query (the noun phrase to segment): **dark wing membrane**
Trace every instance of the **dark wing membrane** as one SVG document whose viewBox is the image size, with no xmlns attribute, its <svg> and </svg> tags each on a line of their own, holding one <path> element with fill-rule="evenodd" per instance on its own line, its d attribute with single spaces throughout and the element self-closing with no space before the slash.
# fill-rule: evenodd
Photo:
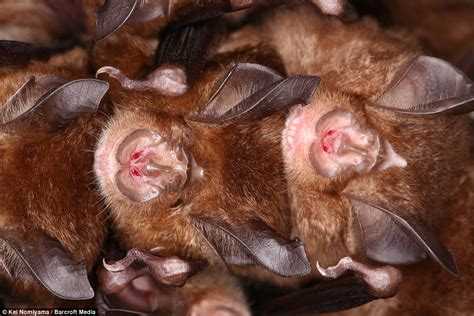
<svg viewBox="0 0 474 316">
<path fill-rule="evenodd" d="M 202 69 L 205 63 L 212 54 L 222 36 L 224 26 L 217 21 L 206 21 L 185 26 L 165 31 L 160 38 L 160 43 L 157 52 L 156 64 L 161 65 L 166 64 L 182 66 L 185 70 L 188 85 L 192 84 Z M 218 32 L 214 31 L 217 29 L 221 30 Z"/>
<path fill-rule="evenodd" d="M 31 280 L 31 275 L 53 294 L 63 299 L 76 300 L 83 300 L 93 298 L 94 292 L 88 280 L 86 270 L 84 264 L 75 261 L 61 245 L 57 240 L 42 234 L 36 233 L 29 233 L 28 236 L 17 233 L 2 230 L 0 233 L 1 258 L 10 275 L 16 278 Z"/>
<path fill-rule="evenodd" d="M 232 226 L 223 221 L 209 218 L 199 217 L 194 217 L 195 225 L 209 244 L 224 261 L 229 264 L 242 265 L 257 264 L 274 273 L 285 277 L 305 275 L 311 273 L 311 268 L 306 256 L 303 245 L 297 240 L 290 240 L 283 237 L 273 230 L 261 220 L 250 220 L 238 226 Z"/>
<path fill-rule="evenodd" d="M 74 47 L 75 43 L 73 40 L 65 41 L 49 44 L 32 44 L 16 41 L 0 40 L 0 67 L 5 66 L 23 66 L 27 64 L 32 60 L 48 60 L 52 55 L 66 51 Z"/>
<path fill-rule="evenodd" d="M 402 71 L 397 75 L 386 92 L 375 100 L 375 106 L 400 113 L 414 115 L 439 115 L 443 114 L 454 115 L 458 115 L 471 112 L 474 108 L 474 86 L 470 79 L 465 76 L 461 71 L 445 61 L 433 57 L 423 56 L 418 56 Z"/>
<path fill-rule="evenodd" d="M 265 302 L 259 307 L 260 315 L 299 315 L 303 314 L 312 315 L 319 313 L 337 312 L 362 305 L 376 299 L 370 292 L 366 284 L 358 277 L 354 275 L 348 275 L 334 280 L 322 281 L 314 286 L 295 291 L 289 294 Z"/>
<path fill-rule="evenodd" d="M 325 268 L 318 267 L 322 276 L 328 280 L 319 281 L 317 284 L 268 301 L 263 304 L 261 308 L 264 315 L 284 315 L 307 314 L 337 312 L 362 305 L 376 299 L 392 297 L 396 294 L 402 280 L 401 272 L 397 269 L 390 266 L 378 267 L 370 267 L 359 262 L 353 261 L 349 256 L 341 259 L 336 266 Z"/>
</svg>

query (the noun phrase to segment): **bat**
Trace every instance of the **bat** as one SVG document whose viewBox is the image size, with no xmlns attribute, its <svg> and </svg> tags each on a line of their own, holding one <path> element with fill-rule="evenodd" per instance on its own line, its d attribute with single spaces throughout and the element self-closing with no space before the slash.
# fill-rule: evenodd
<svg viewBox="0 0 474 316">
<path fill-rule="evenodd" d="M 413 264 L 429 256 L 453 275 L 459 275 L 459 270 L 452 255 L 433 231 L 448 214 L 447 204 L 459 182 L 469 156 L 468 119 L 461 114 L 472 112 L 474 97 L 472 83 L 462 72 L 443 60 L 421 55 L 421 50 L 412 38 L 390 31 L 382 31 L 373 22 L 366 20 L 346 25 L 336 20 L 322 19 L 311 7 L 295 6 L 274 10 L 252 26 L 246 26 L 229 37 L 228 44 L 223 45 L 220 51 L 225 52 L 250 43 L 262 42 L 274 47 L 281 56 L 289 74 L 317 75 L 321 77 L 321 85 L 313 101 L 307 107 L 297 106 L 292 109 L 282 132 L 282 152 L 284 157 L 294 224 L 293 233 L 303 241 L 311 264 L 332 265 L 344 256 L 356 256 L 394 265 Z M 254 34 L 265 34 L 260 39 Z"/>
<path fill-rule="evenodd" d="M 88 276 L 99 254 L 106 230 L 105 217 L 99 197 L 91 186 L 93 179 L 91 172 L 93 146 L 97 132 L 101 125 L 101 118 L 93 116 L 109 86 L 106 82 L 95 79 L 86 79 L 87 53 L 82 49 L 77 48 L 66 53 L 52 56 L 48 62 L 32 61 L 26 66 L 2 67 L 0 79 L 1 102 L 0 115 L 0 143 L 2 164 L 0 180 L 2 188 L 0 214 L 0 267 L 1 293 L 7 297 L 23 297 L 29 299 L 32 306 L 50 307 L 67 306 L 75 299 L 75 306 L 86 306 L 94 295 Z"/>
<path fill-rule="evenodd" d="M 167 25 L 176 26 L 205 20 L 220 15 L 224 13 L 237 11 L 249 8 L 259 4 L 265 4 L 276 5 L 282 1 L 231 0 L 211 1 L 171 1 L 155 0 L 151 1 L 135 0 L 120 1 L 116 0 L 106 0 L 100 8 L 95 2 L 92 6 L 98 8 L 95 14 L 96 28 L 96 39 L 100 41 L 123 26 L 139 24 L 143 24 L 139 32 L 146 35 L 157 31 Z M 322 12 L 333 15 L 342 15 L 346 4 L 346 0 L 311 0 L 310 2 L 320 8 Z M 134 28 L 128 28 L 130 31 Z"/>
<path fill-rule="evenodd" d="M 188 80 L 189 65 L 178 61 L 193 60 L 179 57 L 201 36 L 188 37 L 188 31 L 183 30 L 185 49 L 181 49 L 181 41 L 165 41 L 167 53 L 162 55 L 165 62 L 156 69 L 167 67 L 166 76 L 173 79 L 186 74 L 185 80 L 171 80 L 157 89 L 152 86 L 160 80 L 149 80 L 146 89 L 125 86 L 127 93 L 117 93 L 116 105 L 117 110 L 104 129 L 96 148 L 94 168 L 102 193 L 110 207 L 114 228 L 123 249 L 131 249 L 125 257 L 112 264 L 106 259 L 104 266 L 111 276 L 105 278 L 105 288 L 112 280 L 119 280 L 107 291 L 118 292 L 124 289 L 137 277 L 148 276 L 158 284 L 181 286 L 194 271 L 193 263 L 202 262 L 211 267 L 258 265 L 277 275 L 287 277 L 307 274 L 309 266 L 302 244 L 296 239 L 288 239 L 289 224 L 285 177 L 279 146 L 279 134 L 265 133 L 275 124 L 284 124 L 284 116 L 279 114 L 291 105 L 308 102 L 319 83 L 318 77 L 304 76 L 285 77 L 276 70 L 260 63 L 271 63 L 278 69 L 278 58 L 262 47 L 237 51 L 232 54 L 212 57 L 195 80 Z M 98 73 L 106 73 L 122 83 L 127 81 L 116 75 L 118 68 L 100 68 Z M 185 82 L 187 88 L 174 93 Z M 164 275 L 159 271 L 177 271 Z M 262 181 L 254 182 L 254 177 L 260 177 Z M 155 69 L 149 74 L 159 74 Z"/>
</svg>

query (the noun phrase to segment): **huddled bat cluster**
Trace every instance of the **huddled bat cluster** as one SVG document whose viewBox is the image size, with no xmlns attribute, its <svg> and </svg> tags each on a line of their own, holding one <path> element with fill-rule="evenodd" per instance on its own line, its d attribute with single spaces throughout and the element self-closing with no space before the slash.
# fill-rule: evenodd
<svg viewBox="0 0 474 316">
<path fill-rule="evenodd" d="M 331 313 L 366 315 L 465 315 L 474 312 L 474 181 L 471 113 L 474 107 L 474 87 L 471 79 L 472 53 L 464 46 L 453 46 L 464 52 L 446 50 L 449 43 L 460 43 L 457 31 L 467 39 L 474 30 L 465 25 L 448 29 L 438 43 L 432 33 L 423 33 L 420 40 L 403 27 L 413 23 L 400 17 L 405 7 L 397 2 L 353 0 L 290 1 L 250 0 L 193 1 L 189 0 L 41 0 L 28 2 L 0 1 L 0 297 L 5 307 L 94 307 L 103 315 L 289 315 Z M 412 11 L 425 12 L 460 12 L 445 0 L 425 0 Z M 448 57 L 458 68 L 439 57 Z M 425 24 L 418 29 L 433 30 Z"/>
</svg>

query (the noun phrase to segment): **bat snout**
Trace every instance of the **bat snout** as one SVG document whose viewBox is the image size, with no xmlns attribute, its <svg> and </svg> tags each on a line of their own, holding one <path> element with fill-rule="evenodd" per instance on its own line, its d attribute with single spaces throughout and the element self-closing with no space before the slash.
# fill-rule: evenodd
<svg viewBox="0 0 474 316">
<path fill-rule="evenodd" d="M 310 162 L 317 174 L 326 177 L 331 177 L 338 176 L 348 171 L 366 172 L 372 169 L 376 162 L 380 149 L 380 141 L 376 132 L 360 124 L 355 118 L 351 112 L 340 109 L 336 109 L 327 113 L 320 118 L 316 124 L 315 128 L 316 134 L 308 152 Z"/>
<path fill-rule="evenodd" d="M 158 133 L 149 129 L 138 129 L 128 134 L 120 143 L 117 150 L 116 159 L 119 164 L 118 170 L 115 176 L 117 187 L 121 194 L 133 201 L 142 202 L 147 201 L 163 193 L 168 190 L 180 190 L 186 183 L 190 162 L 186 153 L 183 147 L 176 144 L 171 144 Z"/>
</svg>

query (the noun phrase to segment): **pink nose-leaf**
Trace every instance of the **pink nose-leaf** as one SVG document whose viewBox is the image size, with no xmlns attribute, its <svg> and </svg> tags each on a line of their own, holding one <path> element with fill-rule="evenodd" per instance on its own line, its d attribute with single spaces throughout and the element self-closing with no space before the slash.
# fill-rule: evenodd
<svg viewBox="0 0 474 316">
<path fill-rule="evenodd" d="M 322 116 L 318 121 L 315 128 L 315 139 L 309 151 L 309 156 L 312 166 L 319 175 L 327 177 L 331 177 L 338 176 L 350 170 L 361 172 L 370 170 L 376 162 L 380 147 L 379 137 L 373 130 L 366 128 L 359 123 L 351 112 L 340 109 L 335 109 Z"/>
<path fill-rule="evenodd" d="M 170 145 L 165 139 L 155 132 L 147 129 L 139 129 L 129 134 L 121 143 L 117 152 L 117 160 L 121 166 L 119 171 L 116 176 L 116 180 L 117 186 L 121 193 L 132 200 L 142 202 L 162 194 L 166 191 L 171 190 L 178 190 L 182 188 L 186 182 L 188 173 L 189 163 L 188 157 L 184 149 L 177 144 Z"/>
</svg>

